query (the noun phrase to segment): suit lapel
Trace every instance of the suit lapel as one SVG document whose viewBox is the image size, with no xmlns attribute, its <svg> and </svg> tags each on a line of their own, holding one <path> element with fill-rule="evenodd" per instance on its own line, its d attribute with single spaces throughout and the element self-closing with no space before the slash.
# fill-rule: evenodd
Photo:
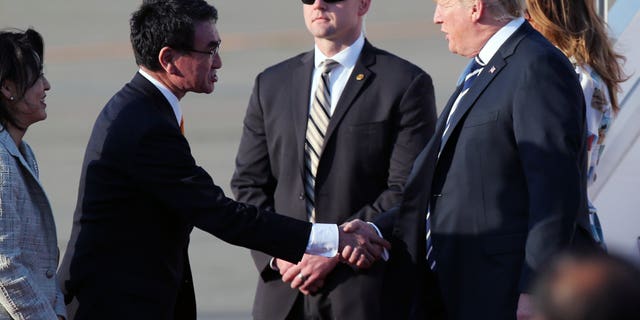
<svg viewBox="0 0 640 320">
<path fill-rule="evenodd" d="M 451 112 L 453 105 L 457 97 L 461 91 L 462 87 L 460 84 L 450 98 L 437 121 L 436 126 L 435 132 L 434 136 L 435 136 L 441 139 L 445 129 L 446 125 L 446 121 L 450 112 Z"/>
<path fill-rule="evenodd" d="M 291 96 L 293 108 L 293 119 L 297 141 L 296 149 L 298 153 L 298 160 L 302 177 L 304 177 L 304 145 L 309 108 L 311 78 L 314 67 L 313 62 L 313 50 L 300 57 L 300 64 L 292 69 L 292 74 L 290 88 L 293 88 Z M 329 142 L 333 133 L 351 106 L 366 84 L 375 75 L 370 71 L 369 66 L 375 63 L 375 57 L 372 52 L 373 48 L 368 41 L 365 41 L 365 45 L 336 106 L 336 108 L 330 120 L 324 140 L 325 145 Z M 320 163 L 322 161 L 323 155 L 321 155 Z"/>
<path fill-rule="evenodd" d="M 330 140 L 332 135 L 338 126 L 344 116 L 350 108 L 365 86 L 375 75 L 368 67 L 375 63 L 375 56 L 373 52 L 374 49 L 368 41 L 365 41 L 365 44 L 346 85 L 338 102 L 335 110 L 331 117 L 325 136 L 325 146 Z"/>
<path fill-rule="evenodd" d="M 289 86 L 291 89 L 291 107 L 292 117 L 296 140 L 296 149 L 301 177 L 305 177 L 304 166 L 304 150 L 307 122 L 309 111 L 310 95 L 310 91 L 312 72 L 314 68 L 313 50 L 302 55 L 297 66 L 292 67 Z"/>
<path fill-rule="evenodd" d="M 25 169 L 27 173 L 24 177 L 25 180 L 31 179 L 35 183 L 26 183 L 24 187 L 19 187 L 20 192 L 28 192 L 33 202 L 33 209 L 24 209 L 29 212 L 19 212 L 22 214 L 38 214 L 42 218 L 41 222 L 45 227 L 45 232 L 41 236 L 46 238 L 49 248 L 53 250 L 57 250 L 55 224 L 53 218 L 51 205 L 42 185 L 39 179 L 39 174 L 36 159 L 31 149 L 26 142 L 22 142 L 21 148 L 17 147 L 6 129 L 0 127 L 0 144 L 3 145 L 10 155 L 17 159 L 18 165 Z M 19 149 L 23 149 L 22 153 Z"/>
<path fill-rule="evenodd" d="M 176 130 L 180 131 L 180 127 L 178 123 L 174 112 L 170 103 L 160 91 L 152 83 L 139 73 L 137 72 L 134 77 L 130 82 L 129 85 L 146 96 L 153 100 L 152 105 L 157 107 L 160 113 L 172 123 Z"/>
<path fill-rule="evenodd" d="M 460 101 L 455 111 L 450 120 L 450 124 L 449 129 L 442 138 L 440 148 L 440 152 L 445 147 L 452 133 L 461 122 L 465 115 L 474 105 L 476 101 L 494 79 L 502 70 L 507 64 L 507 58 L 512 55 L 520 41 L 531 31 L 531 27 L 526 21 L 524 24 L 514 32 L 500 48 L 493 57 L 486 65 L 469 90 L 466 94 Z M 450 100 L 449 104 L 452 105 L 459 93 L 460 88 L 458 88 Z M 445 116 L 444 122 L 447 121 Z"/>
<path fill-rule="evenodd" d="M 14 158 L 16 158 L 22 167 L 26 169 L 26 170 L 41 189 L 44 195 L 44 189 L 41 184 L 38 176 L 37 165 L 35 158 L 31 152 L 29 147 L 23 146 L 25 150 L 24 155 L 20 151 L 6 129 L 1 127 L 3 131 L 0 131 L 0 144 L 2 144 Z"/>
<path fill-rule="evenodd" d="M 461 120 L 468 111 L 469 111 L 481 94 L 491 82 L 499 73 L 505 65 L 505 61 L 497 53 L 492 60 L 485 66 L 483 70 L 464 97 L 460 100 L 458 105 L 450 120 L 449 128 L 442 138 L 440 149 L 441 150 L 445 147 L 448 140 L 455 128 L 459 125 Z M 457 94 L 451 97 L 455 100 Z"/>
</svg>

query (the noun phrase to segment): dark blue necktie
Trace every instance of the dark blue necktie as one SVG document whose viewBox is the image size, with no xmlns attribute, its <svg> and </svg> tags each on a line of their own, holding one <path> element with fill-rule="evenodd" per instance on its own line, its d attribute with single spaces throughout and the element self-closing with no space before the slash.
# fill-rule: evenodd
<svg viewBox="0 0 640 320">
<path fill-rule="evenodd" d="M 447 117 L 446 122 L 445 129 L 443 133 L 443 137 L 447 133 L 449 129 L 450 121 L 455 113 L 458 105 L 463 98 L 469 90 L 474 81 L 483 70 L 484 65 L 477 55 L 470 62 L 467 66 L 465 70 L 465 76 L 460 80 L 464 79 L 462 89 L 458 95 Z"/>
<path fill-rule="evenodd" d="M 434 255 L 433 249 L 433 245 L 431 231 L 431 210 L 427 208 L 426 219 L 426 258 L 428 267 L 433 271 L 437 270 L 436 269 L 436 261 Z"/>
<path fill-rule="evenodd" d="M 462 89 L 459 95 L 458 100 L 467 93 L 473 82 L 482 71 L 484 66 L 484 65 L 477 55 L 472 59 L 467 68 L 466 74 L 464 77 L 464 81 Z M 431 212 L 430 208 L 431 204 L 429 204 L 427 209 L 426 218 L 426 256 L 427 264 L 430 269 L 435 271 L 437 264 L 434 255 L 434 251 L 431 228 Z M 449 121 L 456 109 L 456 105 L 454 105 L 446 121 L 445 134 L 449 126 Z"/>
<path fill-rule="evenodd" d="M 462 92 L 464 92 L 460 94 L 466 93 L 466 92 L 471 86 L 473 82 L 481 72 L 483 69 L 484 65 L 481 61 L 478 56 L 477 56 L 472 59 L 472 60 L 468 69 L 469 69 L 468 73 L 466 74 L 463 86 Z"/>
</svg>

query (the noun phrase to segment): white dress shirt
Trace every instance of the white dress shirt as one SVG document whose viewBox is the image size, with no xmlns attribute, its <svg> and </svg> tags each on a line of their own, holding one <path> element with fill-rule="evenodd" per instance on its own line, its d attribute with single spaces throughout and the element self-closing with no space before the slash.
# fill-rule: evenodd
<svg viewBox="0 0 640 320">
<path fill-rule="evenodd" d="M 487 42 L 481 50 L 478 55 L 482 62 L 486 64 L 490 61 L 495 54 L 511 35 L 523 24 L 525 20 L 522 16 L 511 21 L 492 36 Z"/>
<path fill-rule="evenodd" d="M 309 105 L 310 109 L 314 99 L 319 80 L 320 82 L 321 71 L 320 64 L 327 59 L 334 60 L 340 64 L 331 71 L 329 79 L 329 91 L 331 94 L 331 103 L 330 116 L 334 112 L 338 101 L 346 85 L 364 46 L 364 34 L 361 34 L 359 38 L 351 45 L 347 48 L 341 51 L 332 57 L 325 56 L 320 50 L 316 44 L 315 48 L 314 63 L 315 66 L 312 78 Z"/>
</svg>

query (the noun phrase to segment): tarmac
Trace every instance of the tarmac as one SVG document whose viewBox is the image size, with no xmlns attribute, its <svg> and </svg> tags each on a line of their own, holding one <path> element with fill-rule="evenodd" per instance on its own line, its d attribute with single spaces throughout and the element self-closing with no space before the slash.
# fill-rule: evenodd
<svg viewBox="0 0 640 320">
<path fill-rule="evenodd" d="M 137 69 L 129 43 L 129 16 L 142 1 L 120 0 L 105 1 L 91 0 L 0 0 L 0 27 L 34 28 L 43 34 L 45 41 L 45 73 L 52 86 L 47 96 L 48 119 L 31 127 L 25 138 L 32 146 L 39 162 L 42 182 L 52 204 L 57 225 L 59 246 L 63 251 L 66 247 L 70 232 L 84 150 L 97 114 L 112 95 L 131 79 Z M 218 73 L 220 79 L 213 95 L 188 94 L 181 102 L 185 117 L 186 133 L 197 161 L 231 197 L 229 186 L 242 127 L 242 121 L 255 76 L 265 68 L 298 53 L 312 49 L 313 41 L 304 26 L 301 3 L 280 1 L 242 1 L 221 0 L 209 2 L 218 8 L 220 17 L 218 26 L 223 42 L 221 52 L 223 67 Z M 467 60 L 449 53 L 444 36 L 432 22 L 434 1 L 400 0 L 396 1 L 374 1 L 366 21 L 366 35 L 374 45 L 394 53 L 420 66 L 432 76 L 436 90 L 437 104 L 440 110 L 453 90 L 459 74 Z M 199 319 L 251 319 L 250 315 L 257 273 L 247 250 L 227 244 L 206 233 L 196 230 L 192 234 L 190 252 L 196 290 Z"/>
</svg>

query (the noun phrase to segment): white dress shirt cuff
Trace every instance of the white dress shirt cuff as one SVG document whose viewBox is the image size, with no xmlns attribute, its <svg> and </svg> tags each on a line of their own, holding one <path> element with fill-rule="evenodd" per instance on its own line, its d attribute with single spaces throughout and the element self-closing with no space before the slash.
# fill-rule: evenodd
<svg viewBox="0 0 640 320">
<path fill-rule="evenodd" d="M 332 224 L 314 223 L 311 232 L 307 246 L 306 251 L 307 254 L 317 255 L 325 257 L 332 257 L 337 256 L 339 244 L 339 234 L 337 224 Z"/>
<path fill-rule="evenodd" d="M 388 261 L 389 259 L 389 253 L 387 249 L 385 248 L 383 248 L 382 258 L 384 261 Z M 378 227 L 373 223 L 369 222 L 367 222 L 368 224 L 372 226 L 380 237 L 384 239 L 384 238 Z"/>
<path fill-rule="evenodd" d="M 274 270 L 275 271 L 279 271 L 279 269 L 276 263 L 276 258 L 272 257 L 269 262 L 269 265 L 270 269 Z"/>
</svg>

